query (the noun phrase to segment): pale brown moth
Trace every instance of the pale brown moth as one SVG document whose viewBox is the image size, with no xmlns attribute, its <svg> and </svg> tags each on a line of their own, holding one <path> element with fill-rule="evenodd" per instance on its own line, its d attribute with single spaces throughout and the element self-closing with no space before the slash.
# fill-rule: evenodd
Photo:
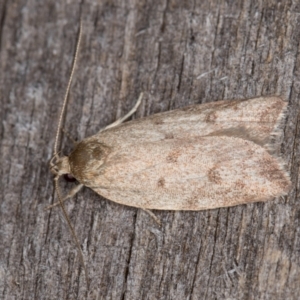
<svg viewBox="0 0 300 300">
<path fill-rule="evenodd" d="M 254 202 L 265 201 L 288 193 L 291 182 L 281 159 L 274 154 L 274 143 L 283 126 L 287 103 L 278 97 L 261 97 L 244 100 L 222 101 L 190 106 L 123 123 L 122 122 L 133 114 L 141 101 L 141 97 L 136 105 L 126 116 L 107 127 L 98 133 L 79 142 L 69 156 L 59 157 L 57 148 L 61 125 L 79 47 L 79 39 L 73 66 L 59 122 L 53 158 L 51 162 L 51 170 L 55 175 L 55 184 L 57 193 L 66 218 L 68 219 L 62 202 L 79 191 L 82 186 L 87 186 L 103 197 L 121 204 L 149 210 L 201 210 L 225 207 Z M 57 184 L 59 177 L 65 174 L 71 174 L 80 184 L 62 199 Z M 79 249 L 80 247 L 69 220 L 68 222 Z"/>
<path fill-rule="evenodd" d="M 69 156 L 60 157 L 54 168 L 56 175 L 71 174 L 83 185 L 89 187 L 102 196 L 118 203 L 145 209 L 168 210 L 200 210 L 231 206 L 247 203 L 267 200 L 287 193 L 290 186 L 289 176 L 283 168 L 282 160 L 272 155 L 271 141 L 283 119 L 286 103 L 277 97 L 260 97 L 246 100 L 223 101 L 191 106 L 135 120 L 107 129 L 81 141 Z"/>
</svg>

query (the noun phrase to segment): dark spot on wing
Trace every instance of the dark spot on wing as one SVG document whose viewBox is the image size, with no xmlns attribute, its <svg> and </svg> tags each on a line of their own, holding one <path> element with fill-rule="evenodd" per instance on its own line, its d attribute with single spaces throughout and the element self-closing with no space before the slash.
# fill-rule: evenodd
<svg viewBox="0 0 300 300">
<path fill-rule="evenodd" d="M 161 177 L 158 181 L 157 184 L 158 187 L 160 188 L 164 188 L 165 184 L 165 179 Z"/>
<path fill-rule="evenodd" d="M 174 150 L 174 151 L 169 152 L 168 157 L 167 155 L 166 161 L 169 163 L 176 163 L 178 159 L 181 154 L 182 153 L 178 150 Z"/>
<path fill-rule="evenodd" d="M 186 200 L 186 209 L 191 210 L 197 210 L 199 196 L 200 195 L 194 194 Z"/>
<path fill-rule="evenodd" d="M 211 111 L 213 112 L 207 114 L 205 120 L 207 122 L 212 122 L 216 121 L 217 117 L 217 115 L 215 111 Z"/>
<path fill-rule="evenodd" d="M 171 133 L 166 133 L 165 135 L 165 139 L 174 139 L 174 135 Z"/>
<path fill-rule="evenodd" d="M 236 190 L 237 189 L 243 190 L 246 186 L 246 183 L 241 180 L 237 180 L 235 183 Z"/>
<path fill-rule="evenodd" d="M 164 124 L 164 121 L 160 118 L 156 118 L 158 119 L 153 120 L 153 123 L 156 125 L 160 125 Z"/>
<path fill-rule="evenodd" d="M 220 184 L 222 183 L 222 179 L 217 169 L 216 168 L 216 167 L 212 168 L 208 171 L 208 179 L 215 184 Z"/>
</svg>

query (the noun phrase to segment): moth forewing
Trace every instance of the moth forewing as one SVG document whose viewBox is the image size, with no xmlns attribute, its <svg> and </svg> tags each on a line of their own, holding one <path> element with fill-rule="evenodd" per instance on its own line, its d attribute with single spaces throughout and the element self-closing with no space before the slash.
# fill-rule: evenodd
<svg viewBox="0 0 300 300">
<path fill-rule="evenodd" d="M 247 100 L 221 101 L 212 103 L 195 105 L 128 122 L 103 131 L 80 142 L 69 157 L 69 165 L 71 173 L 79 182 L 91 188 L 99 194 L 113 201 L 126 205 L 145 209 L 188 210 L 199 210 L 222 207 L 267 200 L 287 193 L 291 182 L 280 158 L 271 155 L 271 137 L 277 133 L 284 118 L 286 103 L 278 97 L 261 97 Z"/>
<path fill-rule="evenodd" d="M 153 115 L 146 118 L 138 119 L 125 123 L 121 126 L 95 134 L 91 139 L 98 140 L 108 145 L 131 145 L 134 143 L 138 144 L 142 141 L 152 142 L 153 141 L 171 139 L 188 139 L 194 137 L 203 137 L 208 135 L 225 136 L 232 136 L 252 141 L 257 144 L 264 146 L 269 143 L 271 138 L 277 131 L 284 119 L 284 114 L 287 104 L 278 97 L 260 97 L 246 100 L 219 101 L 210 103 L 194 105 L 179 109 Z"/>
</svg>

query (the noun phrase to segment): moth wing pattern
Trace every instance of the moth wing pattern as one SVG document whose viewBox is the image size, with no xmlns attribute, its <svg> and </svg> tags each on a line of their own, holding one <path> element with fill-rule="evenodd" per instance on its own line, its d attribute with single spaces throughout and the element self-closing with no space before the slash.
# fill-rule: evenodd
<svg viewBox="0 0 300 300">
<path fill-rule="evenodd" d="M 247 100 L 222 101 L 194 106 L 155 115 L 145 118 L 128 122 L 117 127 L 101 132 L 82 141 L 69 157 L 71 172 L 82 183 L 106 198 L 121 204 L 147 209 L 170 210 L 201 210 L 267 200 L 288 193 L 290 181 L 280 158 L 272 156 L 270 149 L 272 137 L 275 137 L 283 120 L 286 103 L 277 97 L 263 97 Z"/>
<path fill-rule="evenodd" d="M 259 97 L 257 98 L 242 100 L 226 100 L 190 106 L 152 115 L 145 118 L 138 119 L 122 124 L 122 125 L 94 135 L 91 139 L 98 139 L 107 145 L 116 144 L 124 145 L 146 141 L 153 141 L 169 139 L 186 139 L 196 137 L 201 137 L 209 135 L 230 136 L 238 137 L 252 141 L 260 145 L 264 146 L 270 143 L 272 136 L 276 135 L 284 117 L 287 105 L 280 97 Z"/>
</svg>

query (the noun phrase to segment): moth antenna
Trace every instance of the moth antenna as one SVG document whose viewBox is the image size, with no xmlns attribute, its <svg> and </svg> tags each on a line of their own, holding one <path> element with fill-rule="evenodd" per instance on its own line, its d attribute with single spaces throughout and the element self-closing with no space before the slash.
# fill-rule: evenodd
<svg viewBox="0 0 300 300">
<path fill-rule="evenodd" d="M 54 150 L 54 157 L 58 157 L 58 143 L 61 131 L 62 122 L 67 102 L 74 73 L 78 57 L 79 49 L 81 40 L 82 32 L 82 22 L 80 19 L 80 23 L 77 43 L 70 76 L 67 87 L 64 97 L 63 104 L 58 122 L 58 126 L 55 139 Z M 84 260 L 83 254 L 77 236 L 69 218 L 66 211 L 61 197 L 59 188 L 58 183 L 59 176 L 56 176 L 54 180 L 55 180 L 55 188 L 63 214 L 66 220 L 74 240 L 79 251 L 79 256 L 84 269 L 84 271 L 87 283 L 87 290 L 89 287 L 89 282 L 87 270 Z"/>
<path fill-rule="evenodd" d="M 80 20 L 79 32 L 78 37 L 75 53 L 72 66 L 70 77 L 68 83 L 63 102 L 63 104 L 60 115 L 59 119 L 58 124 L 55 141 L 54 148 L 54 156 L 57 156 L 58 143 L 61 131 L 61 127 L 64 114 L 68 98 L 72 81 L 78 57 L 79 49 L 81 40 L 82 32 L 82 21 Z"/>
<path fill-rule="evenodd" d="M 58 183 L 59 176 L 56 176 L 55 179 L 55 188 L 59 201 L 59 203 L 62 209 L 63 213 L 64 216 L 68 224 L 68 226 L 74 239 L 74 240 L 79 251 L 79 256 L 84 269 L 84 271 L 87 283 L 87 291 L 89 288 L 89 281 L 88 274 L 84 259 L 80 244 L 74 229 L 73 225 L 72 225 L 64 206 L 60 193 Z"/>
</svg>

